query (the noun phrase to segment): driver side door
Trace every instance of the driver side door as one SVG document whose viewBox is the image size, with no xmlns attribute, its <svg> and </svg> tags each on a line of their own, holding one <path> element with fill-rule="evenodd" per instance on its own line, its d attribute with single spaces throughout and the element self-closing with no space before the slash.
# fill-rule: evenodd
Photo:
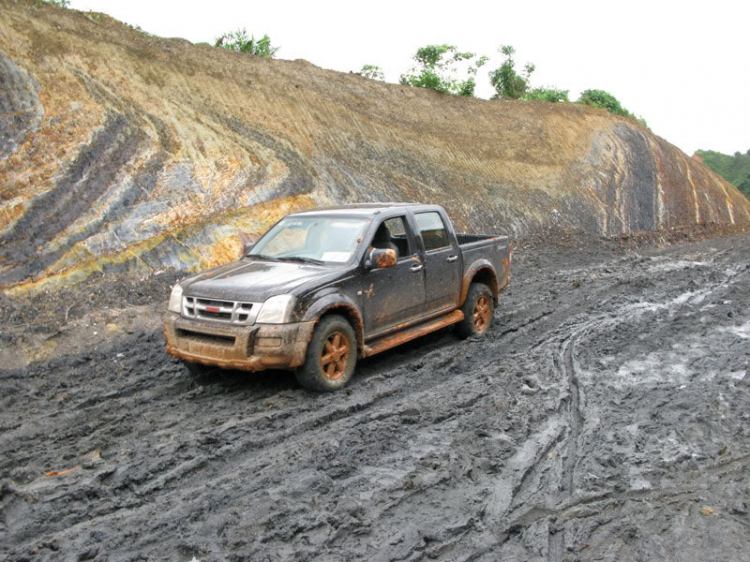
<svg viewBox="0 0 750 562">
<path fill-rule="evenodd" d="M 379 336 L 391 330 L 396 326 L 422 317 L 425 300 L 425 286 L 424 267 L 418 256 L 414 237 L 408 228 L 405 215 L 383 220 L 391 234 L 393 242 L 398 248 L 396 265 L 391 267 L 366 269 L 363 277 L 362 294 L 366 339 Z"/>
</svg>

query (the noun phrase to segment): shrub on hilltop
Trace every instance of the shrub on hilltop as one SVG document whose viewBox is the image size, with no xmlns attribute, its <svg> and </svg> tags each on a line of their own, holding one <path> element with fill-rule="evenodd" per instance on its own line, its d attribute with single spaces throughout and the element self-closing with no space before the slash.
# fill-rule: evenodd
<svg viewBox="0 0 750 562">
<path fill-rule="evenodd" d="M 214 46 L 238 52 L 246 53 L 266 58 L 274 58 L 275 54 L 280 49 L 271 45 L 271 41 L 268 35 L 264 35 L 263 38 L 256 40 L 253 35 L 249 37 L 245 27 L 222 35 L 216 39 Z"/>
<path fill-rule="evenodd" d="M 596 89 L 592 89 L 583 91 L 576 103 L 604 109 L 612 114 L 629 118 L 637 121 L 648 128 L 646 121 L 641 117 L 633 114 L 623 107 L 617 98 L 611 94 L 605 91 Z"/>
<path fill-rule="evenodd" d="M 400 84 L 408 86 L 426 88 L 442 93 L 473 97 L 476 85 L 475 77 L 477 70 L 487 62 L 488 58 L 484 56 L 478 57 L 475 61 L 471 62 L 466 70 L 467 77 L 463 80 L 459 78 L 459 63 L 463 61 L 469 62 L 476 57 L 475 53 L 458 51 L 456 46 L 443 44 L 445 45 L 430 45 L 418 49 L 413 59 L 416 63 L 409 71 L 400 77 Z"/>
</svg>

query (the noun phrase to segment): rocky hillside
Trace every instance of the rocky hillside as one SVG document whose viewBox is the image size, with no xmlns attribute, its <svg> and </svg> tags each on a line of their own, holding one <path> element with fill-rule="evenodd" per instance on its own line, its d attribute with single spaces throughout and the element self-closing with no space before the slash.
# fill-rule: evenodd
<svg viewBox="0 0 750 562">
<path fill-rule="evenodd" d="M 429 201 L 445 205 L 461 229 L 525 234 L 553 224 L 608 235 L 705 223 L 750 224 L 750 203 L 736 189 L 662 139 L 634 123 L 586 107 L 455 98 L 320 69 L 304 61 L 272 61 L 173 39 L 154 38 L 103 15 L 70 11 L 31 1 L 0 0 L 0 289 L 16 294 L 83 280 L 94 272 L 201 268 L 235 258 L 244 238 L 257 235 L 290 210 L 335 202 L 374 200 Z"/>
</svg>

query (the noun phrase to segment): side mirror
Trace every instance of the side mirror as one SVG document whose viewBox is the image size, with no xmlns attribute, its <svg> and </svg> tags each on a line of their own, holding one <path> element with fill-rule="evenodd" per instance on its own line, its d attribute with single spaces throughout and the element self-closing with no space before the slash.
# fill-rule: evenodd
<svg viewBox="0 0 750 562">
<path fill-rule="evenodd" d="M 242 256 L 246 256 L 249 252 L 254 246 L 255 244 L 251 242 L 249 242 L 244 244 Z"/>
<path fill-rule="evenodd" d="M 368 267 L 375 269 L 376 268 L 382 268 L 395 267 L 397 263 L 397 255 L 395 250 L 391 249 L 384 249 L 374 248 L 370 250 L 368 261 Z"/>
</svg>

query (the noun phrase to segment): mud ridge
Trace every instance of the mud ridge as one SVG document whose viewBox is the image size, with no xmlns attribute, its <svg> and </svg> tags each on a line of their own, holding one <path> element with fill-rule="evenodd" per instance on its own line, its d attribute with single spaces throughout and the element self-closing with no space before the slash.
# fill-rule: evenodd
<svg viewBox="0 0 750 562">
<path fill-rule="evenodd" d="M 515 272 L 487 337 L 460 341 L 447 329 L 361 362 L 351 386 L 336 395 L 312 395 L 299 388 L 291 373 L 273 372 L 251 375 L 226 370 L 198 380 L 164 352 L 160 318 L 174 273 L 135 281 L 125 276 L 98 276 L 87 286 L 87 298 L 64 291 L 23 299 L 4 298 L 0 333 L 4 367 L 0 371 L 0 558 L 7 560 L 270 560 L 454 560 L 609 561 L 718 559 L 744 562 L 750 515 L 750 238 L 748 234 L 662 247 L 626 246 L 590 236 L 520 245 L 514 257 Z"/>
</svg>

